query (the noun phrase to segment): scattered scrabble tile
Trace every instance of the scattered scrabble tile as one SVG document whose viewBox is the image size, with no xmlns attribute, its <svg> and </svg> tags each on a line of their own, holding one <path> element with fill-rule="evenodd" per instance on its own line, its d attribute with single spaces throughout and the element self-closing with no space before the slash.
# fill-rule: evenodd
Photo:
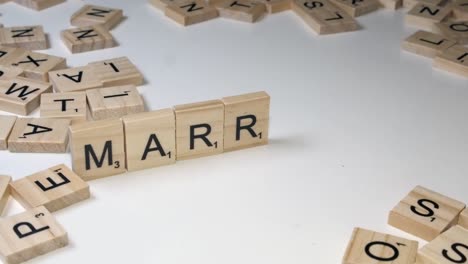
<svg viewBox="0 0 468 264">
<path fill-rule="evenodd" d="M 124 86 L 119 86 L 107 88 L 92 89 L 86 91 L 88 103 L 91 115 L 94 120 L 101 120 L 106 119 L 119 118 L 125 115 L 143 112 L 145 109 L 143 99 L 134 85 L 126 85 Z"/>
<path fill-rule="evenodd" d="M 65 92 L 83 91 L 88 89 L 99 88 L 103 86 L 102 82 L 98 76 L 93 68 L 89 66 L 83 66 L 85 67 L 80 67 L 64 69 L 56 71 L 49 72 L 49 79 L 55 91 L 64 93 Z"/>
<path fill-rule="evenodd" d="M 9 198 L 10 194 L 10 189 L 9 185 L 11 181 L 11 177 L 9 176 L 0 175 L 0 217 L 3 213 Z"/>
<path fill-rule="evenodd" d="M 182 0 L 177 2 L 173 5 L 168 5 L 165 9 L 165 15 L 181 25 L 186 26 L 202 22 L 213 19 L 219 16 L 218 11 L 203 0 Z"/>
<path fill-rule="evenodd" d="M 30 51 L 23 49 L 17 49 L 17 56 L 13 59 L 8 62 L 9 66 L 15 67 L 20 69 L 24 71 L 23 75 L 27 78 L 32 79 L 48 82 L 49 80 L 48 76 L 48 72 L 52 71 L 66 68 L 66 58 Z"/>
<path fill-rule="evenodd" d="M 8 149 L 8 139 L 15 123 L 17 118 L 16 116 L 12 116 L 0 115 L 0 150 L 4 150 Z"/>
<path fill-rule="evenodd" d="M 15 2 L 16 3 L 31 9 L 35 10 L 40 11 L 45 9 L 62 3 L 66 1 L 64 0 L 14 0 Z"/>
<path fill-rule="evenodd" d="M 18 77 L 13 79 L 0 81 L 0 110 L 8 112 L 15 113 L 21 115 L 27 115 L 37 108 L 40 103 L 40 94 L 51 92 L 51 84 L 35 80 L 26 79 L 21 77 Z"/>
<path fill-rule="evenodd" d="M 149 0 L 149 3 L 153 6 L 162 11 L 164 11 L 167 6 L 167 5 L 172 4 L 176 2 L 176 0 Z"/>
<path fill-rule="evenodd" d="M 257 2 L 253 0 L 230 0 L 226 1 L 223 1 L 217 5 L 217 8 L 221 17 L 228 18 L 245 22 L 249 22 L 251 23 L 255 22 L 261 18 L 265 14 L 266 10 L 265 4 Z"/>
<path fill-rule="evenodd" d="M 380 5 L 379 1 L 377 0 L 331 0 L 331 2 L 353 17 L 358 17 L 372 12 L 378 9 Z"/>
<path fill-rule="evenodd" d="M 433 63 L 433 67 L 447 71 L 461 76 L 468 77 L 468 48 L 461 46 L 456 45 L 446 50 L 435 58 Z"/>
<path fill-rule="evenodd" d="M 413 8 L 416 4 L 421 3 L 432 5 L 436 5 L 441 6 L 445 0 L 403 0 L 403 7 L 406 8 L 410 9 Z"/>
<path fill-rule="evenodd" d="M 11 188 L 12 196 L 26 208 L 30 209 L 43 206 L 50 212 L 54 212 L 89 198 L 90 194 L 89 185 L 67 167 L 65 165 L 61 164 L 20 179 L 11 183 Z"/>
<path fill-rule="evenodd" d="M 62 248 L 68 245 L 68 236 L 66 232 L 53 216 L 46 208 L 41 206 L 27 211 L 23 213 L 5 218 L 0 219 L 0 253 L 5 263 L 12 264 L 18 264 L 53 251 L 57 249 Z"/>
<path fill-rule="evenodd" d="M 468 229 L 468 209 L 465 209 L 461 214 L 459 219 L 459 223 L 458 224 L 463 227 L 467 229 Z"/>
<path fill-rule="evenodd" d="M 292 9 L 291 8 L 291 0 L 257 0 L 257 2 L 265 4 L 266 7 L 269 14 L 270 13 L 271 14 L 280 12 L 288 10 Z"/>
<path fill-rule="evenodd" d="M 445 50 L 457 44 L 456 42 L 448 39 L 443 36 L 429 32 L 425 31 L 418 31 L 403 41 L 402 48 L 407 51 L 420 55 L 431 58 L 433 58 L 441 54 Z"/>
<path fill-rule="evenodd" d="M 451 7 L 441 7 L 436 5 L 432 5 L 423 3 L 418 3 L 408 12 L 405 18 L 406 24 L 423 29 L 429 31 L 433 30 L 436 22 L 437 23 L 441 22 L 451 14 Z"/>
<path fill-rule="evenodd" d="M 175 106 L 176 122 L 177 161 L 223 153 L 224 105 L 221 100 L 213 100 L 204 102 Z"/>
<path fill-rule="evenodd" d="M 222 100 L 225 106 L 224 135 L 224 151 L 229 151 L 268 144 L 269 120 L 270 96 L 264 92 L 260 92 L 256 93 L 253 93 L 223 98 Z"/>
<path fill-rule="evenodd" d="M 141 73 L 135 65 L 126 57 L 121 57 L 117 58 L 101 61 L 93 62 L 88 65 L 88 66 L 92 67 L 92 70 L 99 79 L 104 87 L 118 86 L 125 85 L 133 85 L 137 86 L 143 84 L 143 77 Z"/>
<path fill-rule="evenodd" d="M 468 19 L 468 0 L 453 0 L 451 6 L 453 11 L 453 15 L 456 20 L 463 20 L 467 21 Z"/>
<path fill-rule="evenodd" d="M 448 38 L 455 40 L 458 44 L 463 45 L 468 44 L 468 21 L 461 21 L 457 22 L 453 21 L 445 21 L 447 22 L 437 23 L 435 26 L 435 31 L 447 37 Z"/>
<path fill-rule="evenodd" d="M 9 80 L 19 76 L 23 75 L 23 70 L 18 68 L 13 67 L 1 66 L 0 64 L 0 80 Z"/>
<path fill-rule="evenodd" d="M 19 49 L 11 47 L 1 46 L 0 44 L 0 65 L 5 66 L 9 66 L 9 62 L 19 56 L 25 51 L 27 50 L 23 49 Z"/>
<path fill-rule="evenodd" d="M 403 3 L 403 1 L 401 0 L 379 0 L 379 2 L 384 8 L 392 10 L 396 10 L 402 7 Z"/>
<path fill-rule="evenodd" d="M 468 230 L 463 228 L 459 226 L 455 226 L 450 229 L 442 234 L 426 245 L 421 249 L 418 255 L 418 263 L 431 264 L 445 264 L 464 263 L 468 263 Z"/>
<path fill-rule="evenodd" d="M 398 237 L 372 231 L 360 228 L 355 228 L 343 259 L 343 264 L 371 264 L 382 263 L 405 264 L 414 264 L 416 260 L 418 247 L 418 242 Z"/>
<path fill-rule="evenodd" d="M 390 225 L 428 241 L 432 240 L 456 223 L 459 213 L 465 208 L 465 204 L 417 185 L 390 213 L 388 221 Z"/>
<path fill-rule="evenodd" d="M 332 4 L 327 0 L 292 0 L 292 9 L 297 14 L 318 34 L 332 34 L 341 32 L 354 31 L 359 29 L 359 26 L 354 19 L 343 11 Z"/>
<path fill-rule="evenodd" d="M 30 50 L 40 50 L 48 48 L 48 44 L 46 35 L 43 30 L 43 26 L 23 26 L 19 27 L 0 28 L 0 44 L 4 46 L 24 48 Z"/>
<path fill-rule="evenodd" d="M 69 29 L 62 31 L 61 36 L 62 40 L 68 49 L 73 53 L 79 53 L 109 48 L 115 47 L 117 44 L 114 39 L 111 33 L 106 29 L 102 26 L 98 25 L 89 26 L 77 28 Z"/>
<path fill-rule="evenodd" d="M 32 118 L 18 118 L 8 140 L 8 147 L 11 152 L 34 153 L 64 153 L 67 151 L 68 141 L 68 128 L 70 124 L 70 120 L 62 119 Z"/>
<path fill-rule="evenodd" d="M 79 10 L 73 14 L 70 21 L 71 25 L 78 27 L 82 27 L 96 25 L 101 25 L 105 28 L 109 30 L 118 24 L 123 18 L 123 11 L 120 9 L 116 9 L 107 7 L 92 5 L 85 5 Z"/>
<path fill-rule="evenodd" d="M 73 124 L 70 128 L 70 146 L 72 157 L 73 171 L 79 175 L 83 179 L 87 181 L 101 178 L 126 172 L 125 157 L 124 134 L 123 123 L 118 119 L 113 120 L 106 120 Z"/>
<path fill-rule="evenodd" d="M 49 93 L 41 95 L 40 116 L 44 118 L 56 118 L 69 119 L 73 122 L 74 121 L 87 121 L 87 107 L 86 92 L 71 92 L 69 93 Z"/>
<path fill-rule="evenodd" d="M 175 122 L 175 115 L 173 109 L 164 109 L 161 110 L 130 115 L 125 116 L 122 118 L 125 130 L 125 137 L 127 164 L 128 171 L 134 171 L 171 164 L 175 163 L 176 159 Z"/>
</svg>

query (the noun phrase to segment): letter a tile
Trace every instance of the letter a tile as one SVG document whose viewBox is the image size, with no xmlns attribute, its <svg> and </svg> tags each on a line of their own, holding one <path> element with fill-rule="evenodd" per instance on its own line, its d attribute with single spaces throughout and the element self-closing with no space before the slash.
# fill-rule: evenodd
<svg viewBox="0 0 468 264">
<path fill-rule="evenodd" d="M 85 67 L 80 67 L 64 69 L 56 71 L 49 72 L 49 79 L 52 84 L 55 91 L 63 93 L 68 92 L 84 91 L 84 90 L 102 87 L 102 83 L 95 72 L 93 68 L 89 66 L 83 66 Z"/>
<path fill-rule="evenodd" d="M 90 196 L 89 185 L 85 182 L 65 165 L 61 164 L 15 181 L 11 183 L 12 196 L 24 206 L 24 207 L 29 209 L 41 206 L 46 207 L 50 212 L 54 212 L 89 198 Z"/>
<path fill-rule="evenodd" d="M 418 247 L 418 242 L 398 237 L 372 231 L 360 228 L 355 228 L 343 259 L 343 264 L 374 264 L 381 263 L 404 264 L 415 264 Z"/>
<path fill-rule="evenodd" d="M 6 264 L 18 264 L 48 253 L 68 245 L 68 236 L 66 232 L 49 211 L 45 207 L 41 206 L 17 215 L 1 219 L 0 222 L 0 254 Z"/>
<path fill-rule="evenodd" d="M 417 185 L 390 213 L 388 221 L 390 225 L 428 241 L 432 240 L 448 229 L 453 225 L 457 223 L 460 212 L 465 208 L 465 204 Z"/>
<path fill-rule="evenodd" d="M 74 124 L 70 127 L 70 148 L 72 156 L 73 171 L 86 181 L 102 178 L 126 172 L 125 157 L 124 134 L 123 123 L 118 119 L 114 120 L 108 120 L 89 122 Z"/>
</svg>

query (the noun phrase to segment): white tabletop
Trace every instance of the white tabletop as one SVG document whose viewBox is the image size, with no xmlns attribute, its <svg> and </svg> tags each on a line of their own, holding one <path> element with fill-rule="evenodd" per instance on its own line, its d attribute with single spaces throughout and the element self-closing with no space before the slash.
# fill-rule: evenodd
<svg viewBox="0 0 468 264">
<path fill-rule="evenodd" d="M 185 28 L 177 25 L 143 0 L 106 0 L 86 2 L 123 8 L 127 19 L 112 31 L 121 46 L 111 49 L 72 55 L 59 40 L 59 32 L 68 27 L 71 14 L 80 8 L 84 1 L 71 0 L 63 4 L 41 12 L 32 11 L 11 3 L 0 6 L 1 22 L 7 26 L 42 24 L 49 35 L 52 48 L 44 52 L 67 57 L 70 66 L 80 66 L 92 61 L 127 55 L 144 73 L 147 84 L 139 88 L 150 110 L 186 103 L 263 90 L 272 96 L 270 145 L 201 159 L 179 162 L 175 165 L 120 175 L 91 182 L 92 199 L 54 213 L 69 233 L 71 243 L 69 247 L 36 259 L 32 263 L 64 264 L 85 263 L 231 264 L 339 263 L 354 227 L 358 226 L 411 238 L 415 238 L 386 225 L 388 211 L 416 185 L 422 185 L 468 203 L 468 119 L 468 80 L 433 69 L 430 60 L 401 51 L 400 41 L 416 30 L 403 25 L 404 11 L 381 10 L 357 19 L 364 29 L 358 32 L 318 37 L 292 11 L 272 15 L 255 24 L 218 19 Z M 71 165 L 70 154 L 13 154 L 3 150 L 0 154 L 1 172 L 17 179 L 60 163 Z M 9 215 L 24 210 L 13 201 L 8 208 Z"/>
</svg>

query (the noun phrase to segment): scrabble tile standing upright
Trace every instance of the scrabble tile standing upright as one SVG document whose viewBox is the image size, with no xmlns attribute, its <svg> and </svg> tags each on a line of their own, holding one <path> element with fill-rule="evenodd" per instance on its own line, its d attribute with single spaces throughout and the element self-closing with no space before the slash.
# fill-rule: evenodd
<svg viewBox="0 0 468 264">
<path fill-rule="evenodd" d="M 123 123 L 118 119 L 113 120 L 106 120 L 73 124 L 70 128 L 70 149 L 72 156 L 73 171 L 86 181 L 97 179 L 126 172 L 124 137 Z"/>
<path fill-rule="evenodd" d="M 42 81 L 38 81 L 27 79 L 20 77 L 18 77 L 10 80 L 0 81 L 0 110 L 17 114 L 22 115 L 27 115 L 37 108 L 40 104 L 40 98 L 41 94 L 51 92 L 52 90 L 51 85 Z"/>
<path fill-rule="evenodd" d="M 224 104 L 219 100 L 213 100 L 204 102 L 183 105 L 175 106 L 176 124 L 177 160 L 181 160 L 195 158 L 223 153 L 224 115 Z"/>
<path fill-rule="evenodd" d="M 259 20 L 266 12 L 266 8 L 265 4 L 252 0 L 226 0 L 216 5 L 217 8 L 221 17 L 223 17 L 241 21 L 246 22 L 253 23 Z"/>
<path fill-rule="evenodd" d="M 17 180 L 11 183 L 11 190 L 13 197 L 23 205 L 23 207 L 30 209 L 43 206 L 50 212 L 54 212 L 89 198 L 90 194 L 89 185 L 85 182 L 77 175 L 66 166 L 61 164 L 39 172 L 34 174 Z"/>
<path fill-rule="evenodd" d="M 455 45 L 446 50 L 436 57 L 433 62 L 433 67 L 453 73 L 464 77 L 468 78 L 468 48 L 459 45 Z"/>
<path fill-rule="evenodd" d="M 11 177 L 10 176 L 0 175 L 0 217 L 2 216 L 5 208 L 7 204 L 10 194 L 10 187 L 9 185 L 11 181 Z"/>
<path fill-rule="evenodd" d="M 454 226 L 447 231 L 443 233 L 430 242 L 421 249 L 418 255 L 418 263 L 431 264 L 447 264 L 464 263 L 468 263 L 468 230 L 463 228 L 459 226 Z"/>
<path fill-rule="evenodd" d="M 403 41 L 402 48 L 407 51 L 426 57 L 433 58 L 439 55 L 444 51 L 453 46 L 456 45 L 456 41 L 452 40 L 440 35 L 425 31 L 418 31 Z"/>
<path fill-rule="evenodd" d="M 48 43 L 47 38 L 42 26 L 23 26 L 19 27 L 0 28 L 0 45 L 12 47 L 24 48 L 30 50 L 42 50 L 48 48 Z"/>
<path fill-rule="evenodd" d="M 425 188 L 417 185 L 390 213 L 388 220 L 389 224 L 404 231 L 428 241 L 432 240 L 448 229 L 452 226 L 457 223 L 459 214 L 465 208 L 465 204 Z"/>
<path fill-rule="evenodd" d="M 8 139 L 15 123 L 17 119 L 17 117 L 16 116 L 12 116 L 0 115 L 0 150 L 6 150 L 8 147 Z"/>
<path fill-rule="evenodd" d="M 91 63 L 87 66 L 91 67 L 93 72 L 97 76 L 104 87 L 120 86 L 125 85 L 133 85 L 138 86 L 143 84 L 143 75 L 133 63 L 126 57 L 120 57 Z"/>
<path fill-rule="evenodd" d="M 107 29 L 100 25 L 96 25 L 92 26 L 87 26 L 78 28 L 68 29 L 61 32 L 61 38 L 66 47 L 70 50 L 73 54 L 115 47 L 117 44 L 112 35 Z"/>
<path fill-rule="evenodd" d="M 292 10 L 297 14 L 319 35 L 326 34 L 333 34 L 343 32 L 354 31 L 359 29 L 358 23 L 350 16 L 327 0 L 292 0 Z"/>
<path fill-rule="evenodd" d="M 355 228 L 348 246 L 342 261 L 343 264 L 372 264 L 381 263 L 404 264 L 414 264 L 416 260 L 418 248 L 418 242 L 398 237 L 372 231 L 360 228 Z"/>
<path fill-rule="evenodd" d="M 68 143 L 68 128 L 70 124 L 70 120 L 64 119 L 31 118 L 19 118 L 16 122 L 8 141 L 8 145 L 10 152 L 33 153 L 64 153 L 67 151 Z"/>
<path fill-rule="evenodd" d="M 219 16 L 218 11 L 213 7 L 208 4 L 203 0 L 181 0 L 172 5 L 168 5 L 165 10 L 165 15 L 183 26 L 187 26 L 213 19 Z"/>
<path fill-rule="evenodd" d="M 52 85 L 55 91 L 63 93 L 66 92 L 70 92 L 83 91 L 88 89 L 99 88 L 103 86 L 102 82 L 92 67 L 88 66 L 83 66 L 85 67 L 80 67 L 64 69 L 56 71 L 49 72 L 49 78 Z"/>
<path fill-rule="evenodd" d="M 435 24 L 441 22 L 451 14 L 452 10 L 450 7 L 441 7 L 436 5 L 432 5 L 423 3 L 418 3 L 408 12 L 405 19 L 407 24 L 416 27 L 423 29 L 427 31 L 431 31 L 434 30 Z"/>
<path fill-rule="evenodd" d="M 51 93 L 43 94 L 41 97 L 40 116 L 46 118 L 56 118 L 69 119 L 73 122 L 87 121 L 87 114 L 88 110 L 85 92 L 71 92 L 69 93 Z"/>
<path fill-rule="evenodd" d="M 27 211 L 23 213 L 5 218 L 0 219 L 0 253 L 5 263 L 12 264 L 18 264 L 53 251 L 68 245 L 68 237 L 67 233 L 50 212 L 45 207 L 41 206 Z"/>
<path fill-rule="evenodd" d="M 132 171 L 139 170 L 171 164 L 175 163 L 176 159 L 175 123 L 175 115 L 173 109 L 164 109 L 156 111 L 148 112 L 124 116 L 122 119 L 125 127 L 125 134 L 127 166 L 128 171 Z"/>
<path fill-rule="evenodd" d="M 463 228 L 468 229 L 468 208 L 464 210 L 461 214 L 459 218 L 459 222 L 458 224 L 463 227 Z"/>
<path fill-rule="evenodd" d="M 65 0 L 14 0 L 15 2 L 16 3 L 31 9 L 38 11 L 40 11 L 65 2 Z"/>
<path fill-rule="evenodd" d="M 269 120 L 270 96 L 265 92 L 258 92 L 238 96 L 226 97 L 222 99 L 225 107 L 224 126 L 224 150 L 229 151 L 268 144 L 269 130 Z"/>
<path fill-rule="evenodd" d="M 101 25 L 105 28 L 109 30 L 116 26 L 123 18 L 123 9 L 118 9 L 100 6 L 92 5 L 86 5 L 72 15 L 70 22 L 72 26 L 80 27 L 96 25 Z"/>
</svg>

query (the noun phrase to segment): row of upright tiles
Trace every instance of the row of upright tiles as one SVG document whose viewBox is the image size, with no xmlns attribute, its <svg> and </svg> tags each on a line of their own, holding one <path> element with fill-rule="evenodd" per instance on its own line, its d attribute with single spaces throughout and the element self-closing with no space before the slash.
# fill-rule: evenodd
<svg viewBox="0 0 468 264">
<path fill-rule="evenodd" d="M 468 263 L 468 210 L 466 204 L 418 185 L 390 211 L 388 218 L 388 224 L 429 242 L 419 250 L 419 243 L 416 241 L 360 228 L 355 228 L 343 259 L 342 264 L 372 264 L 383 263 L 406 264 L 445 264 Z"/>
</svg>

